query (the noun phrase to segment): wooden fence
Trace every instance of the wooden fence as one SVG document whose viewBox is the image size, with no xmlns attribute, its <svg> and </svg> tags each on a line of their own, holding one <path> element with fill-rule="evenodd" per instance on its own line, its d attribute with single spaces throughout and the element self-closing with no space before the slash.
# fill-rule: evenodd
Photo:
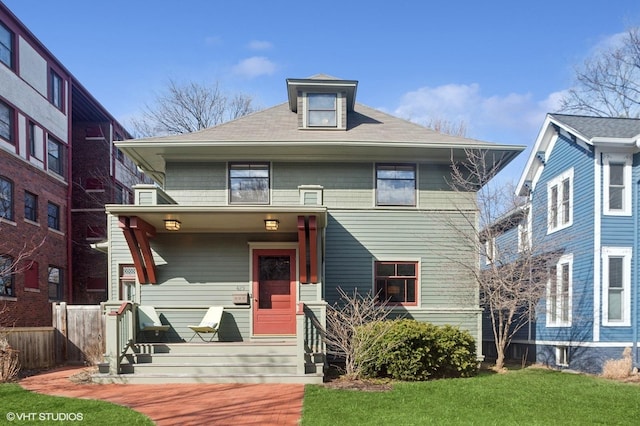
<svg viewBox="0 0 640 426">
<path fill-rule="evenodd" d="M 99 360 L 105 350 L 104 341 L 105 320 L 100 305 L 68 305 L 64 303 L 53 303 L 52 308 L 52 327 L 16 327 L 4 329 L 0 329 L 0 333 L 6 336 L 11 347 L 19 352 L 20 365 L 22 369 L 34 369 L 49 368 L 63 363 L 78 364 L 91 363 Z"/>
</svg>

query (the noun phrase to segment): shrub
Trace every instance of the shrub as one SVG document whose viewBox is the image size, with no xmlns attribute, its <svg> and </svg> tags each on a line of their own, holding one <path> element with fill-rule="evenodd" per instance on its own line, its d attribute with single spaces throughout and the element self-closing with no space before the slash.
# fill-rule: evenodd
<svg viewBox="0 0 640 426">
<path fill-rule="evenodd" d="M 11 348 L 6 337 L 0 335 L 0 383 L 4 383 L 12 381 L 16 378 L 20 370 L 20 366 L 18 358 L 18 352 Z"/>
<path fill-rule="evenodd" d="M 632 351 L 631 348 L 628 347 L 624 349 L 621 359 L 610 359 L 605 362 L 603 366 L 602 377 L 613 379 L 622 379 L 630 376 L 632 371 L 633 364 L 631 355 Z"/>
<path fill-rule="evenodd" d="M 426 380 L 430 378 L 459 377 L 467 377 L 475 374 L 477 370 L 477 364 L 475 350 L 475 342 L 469 333 L 450 326 L 439 327 L 429 323 L 406 319 L 391 321 L 392 325 L 384 335 L 379 338 L 370 350 L 375 356 L 367 360 L 356 358 L 361 364 L 361 369 L 363 377 L 388 377 L 398 380 L 415 381 Z M 367 336 L 379 336 L 381 331 L 388 326 L 388 321 L 367 324 L 358 328 L 356 338 L 371 339 Z"/>
</svg>

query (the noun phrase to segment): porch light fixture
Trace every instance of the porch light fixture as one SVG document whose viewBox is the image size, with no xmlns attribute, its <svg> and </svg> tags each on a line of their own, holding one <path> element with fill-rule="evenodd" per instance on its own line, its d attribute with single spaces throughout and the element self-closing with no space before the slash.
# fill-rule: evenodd
<svg viewBox="0 0 640 426">
<path fill-rule="evenodd" d="M 279 221 L 276 219 L 266 219 L 265 221 L 264 219 L 265 225 L 265 230 L 270 231 L 277 231 L 279 226 Z"/>
<path fill-rule="evenodd" d="M 164 220 L 165 224 L 165 229 L 169 231 L 176 231 L 180 230 L 181 226 L 181 222 L 175 219 L 166 219 Z"/>
</svg>

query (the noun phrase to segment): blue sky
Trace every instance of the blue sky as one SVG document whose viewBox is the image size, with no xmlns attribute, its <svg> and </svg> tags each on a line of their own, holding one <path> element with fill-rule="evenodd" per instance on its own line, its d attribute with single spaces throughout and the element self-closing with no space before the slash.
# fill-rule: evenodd
<svg viewBox="0 0 640 426">
<path fill-rule="evenodd" d="M 640 0 L 591 0 L 477 1 L 473 0 L 385 1 L 325 0 L 321 2 L 300 1 L 126 0 L 93 1 L 85 0 L 2 0 L 65 66 L 115 117 L 125 124 L 173 78 L 178 81 L 219 82 L 221 88 L 230 93 L 241 92 L 253 96 L 257 105 L 265 108 L 286 101 L 285 78 L 302 78 L 321 73 L 359 81 L 358 102 L 426 125 L 433 118 L 466 123 L 467 136 L 491 142 L 532 146 L 546 113 L 555 111 L 562 92 L 571 86 L 575 68 L 590 54 L 617 39 L 628 27 L 640 25 Z M 526 152 L 502 175 L 517 178 L 526 160 Z"/>
</svg>

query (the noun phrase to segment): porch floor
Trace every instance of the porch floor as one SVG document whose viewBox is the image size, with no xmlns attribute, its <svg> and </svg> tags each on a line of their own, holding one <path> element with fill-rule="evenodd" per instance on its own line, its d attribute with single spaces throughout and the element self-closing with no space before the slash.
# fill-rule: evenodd
<svg viewBox="0 0 640 426">
<path fill-rule="evenodd" d="M 180 384 L 171 386 L 153 385 L 132 385 L 110 384 L 103 385 L 83 384 L 71 381 L 69 377 L 84 371 L 84 368 L 75 367 L 53 370 L 26 378 L 20 381 L 20 385 L 27 390 L 51 395 L 104 400 L 129 407 L 146 415 L 159 425 L 176 425 L 230 424 L 237 425 L 297 425 L 301 415 L 304 386 L 299 384 Z M 91 419 L 84 419 L 91 423 Z"/>
</svg>

